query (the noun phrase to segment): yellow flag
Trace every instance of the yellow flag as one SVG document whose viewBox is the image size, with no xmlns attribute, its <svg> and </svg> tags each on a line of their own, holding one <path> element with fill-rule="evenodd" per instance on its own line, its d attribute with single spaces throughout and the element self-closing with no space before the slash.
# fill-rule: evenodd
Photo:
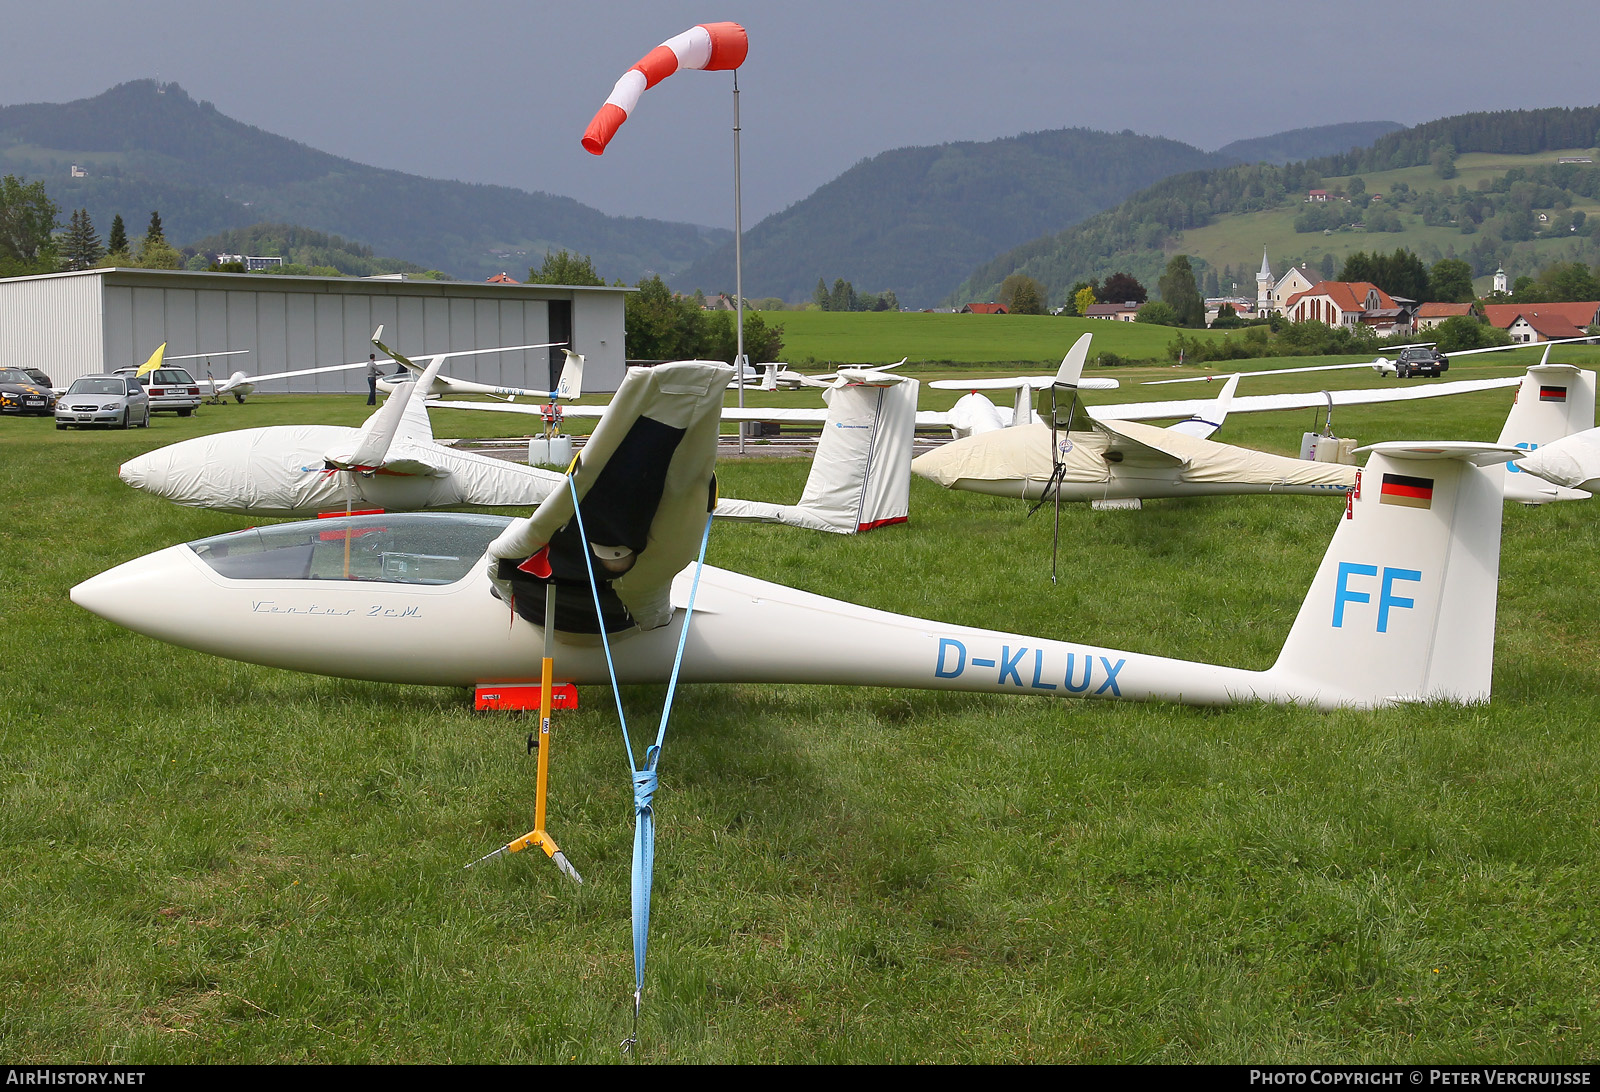
<svg viewBox="0 0 1600 1092">
<path fill-rule="evenodd" d="M 140 367 L 137 373 L 137 377 L 141 378 L 161 367 L 163 360 L 166 343 L 162 343 L 152 354 L 148 360 Z"/>
</svg>

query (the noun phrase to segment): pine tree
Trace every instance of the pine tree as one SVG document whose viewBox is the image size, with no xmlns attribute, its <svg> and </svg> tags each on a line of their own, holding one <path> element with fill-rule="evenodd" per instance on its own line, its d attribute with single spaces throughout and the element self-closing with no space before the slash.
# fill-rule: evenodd
<svg viewBox="0 0 1600 1092">
<path fill-rule="evenodd" d="M 1163 301 L 1172 306 L 1181 324 L 1187 327 L 1196 328 L 1204 325 L 1205 314 L 1204 305 L 1187 255 L 1180 254 L 1172 258 L 1158 283 L 1158 288 Z"/>
<path fill-rule="evenodd" d="M 120 213 L 115 215 L 107 242 L 107 249 L 109 253 L 118 253 L 125 254 L 129 252 L 129 245 L 123 219 Z"/>
<path fill-rule="evenodd" d="M 145 238 L 146 243 L 165 242 L 161 219 L 158 211 L 153 210 Z"/>
<path fill-rule="evenodd" d="M 105 253 L 86 208 L 71 213 L 68 231 L 63 242 L 63 256 L 71 269 L 80 270 L 94 266 Z"/>
</svg>

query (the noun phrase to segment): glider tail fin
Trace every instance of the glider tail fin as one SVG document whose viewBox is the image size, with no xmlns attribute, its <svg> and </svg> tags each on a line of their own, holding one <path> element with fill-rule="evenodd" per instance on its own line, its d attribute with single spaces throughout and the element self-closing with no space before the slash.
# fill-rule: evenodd
<svg viewBox="0 0 1600 1092">
<path fill-rule="evenodd" d="M 1093 334 L 1083 333 L 1064 357 L 1054 381 L 1056 386 L 1077 387 L 1086 364 Z"/>
<path fill-rule="evenodd" d="M 1596 373 L 1567 365 L 1541 364 L 1528 369 L 1500 436 L 1500 444 L 1530 452 L 1573 433 L 1594 428 L 1596 400 Z M 1507 463 L 1506 499 L 1528 504 L 1541 504 L 1556 500 L 1583 499 L 1588 496 L 1585 492 L 1553 484 L 1523 470 L 1513 463 Z"/>
<path fill-rule="evenodd" d="M 585 356 L 564 348 L 565 360 L 554 395 L 561 398 L 575 399 L 581 396 L 582 391 Z"/>
<path fill-rule="evenodd" d="M 1229 378 L 1215 400 L 1207 407 L 1189 419 L 1170 426 L 1170 430 L 1201 439 L 1207 439 L 1222 426 L 1229 412 L 1241 375 L 1237 373 Z"/>
<path fill-rule="evenodd" d="M 1270 676 L 1288 697 L 1316 704 L 1366 706 L 1397 700 L 1487 701 L 1490 693 L 1501 530 L 1503 466 L 1509 450 L 1498 445 L 1453 442 L 1434 444 L 1389 443 L 1374 445 L 1319 569 Z"/>
</svg>

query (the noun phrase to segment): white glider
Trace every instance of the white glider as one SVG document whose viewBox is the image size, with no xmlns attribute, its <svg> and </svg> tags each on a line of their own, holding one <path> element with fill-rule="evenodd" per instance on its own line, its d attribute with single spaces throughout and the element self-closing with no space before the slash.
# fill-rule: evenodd
<svg viewBox="0 0 1600 1092">
<path fill-rule="evenodd" d="M 565 485 L 523 521 L 469 514 L 384 515 L 273 525 L 178 545 L 128 562 L 74 587 L 73 602 L 118 624 L 167 642 L 249 662 L 348 678 L 455 686 L 490 680 L 532 680 L 551 624 L 556 678 L 588 684 L 607 679 L 606 662 L 593 636 L 601 627 L 611 634 L 617 677 L 624 682 L 662 682 L 669 673 L 694 572 L 688 568 L 712 493 L 715 446 L 728 367 L 695 362 L 632 370 L 573 471 L 585 530 L 580 535 Z M 1256 671 L 943 623 L 878 611 L 710 567 L 703 569 L 681 670 L 684 682 L 825 683 L 1216 705 L 1258 701 L 1342 708 L 1415 701 L 1484 702 L 1490 697 L 1505 460 L 1523 453 L 1501 445 L 1448 442 L 1376 444 L 1274 667 Z M 544 588 L 555 588 L 555 618 L 543 618 Z"/>
</svg>

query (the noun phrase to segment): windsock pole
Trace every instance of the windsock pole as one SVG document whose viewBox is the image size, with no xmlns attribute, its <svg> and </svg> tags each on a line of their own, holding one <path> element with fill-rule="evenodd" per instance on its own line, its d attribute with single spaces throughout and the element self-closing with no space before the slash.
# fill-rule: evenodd
<svg viewBox="0 0 1600 1092">
<path fill-rule="evenodd" d="M 735 255 L 736 305 L 736 368 L 738 392 L 738 406 L 743 411 L 745 382 L 744 377 L 745 360 L 744 343 L 742 281 L 742 212 L 740 139 L 741 131 L 739 102 L 738 71 L 737 67 L 733 70 L 734 138 Z M 738 451 L 742 456 L 745 452 L 745 428 L 742 420 L 739 426 Z"/>
</svg>

